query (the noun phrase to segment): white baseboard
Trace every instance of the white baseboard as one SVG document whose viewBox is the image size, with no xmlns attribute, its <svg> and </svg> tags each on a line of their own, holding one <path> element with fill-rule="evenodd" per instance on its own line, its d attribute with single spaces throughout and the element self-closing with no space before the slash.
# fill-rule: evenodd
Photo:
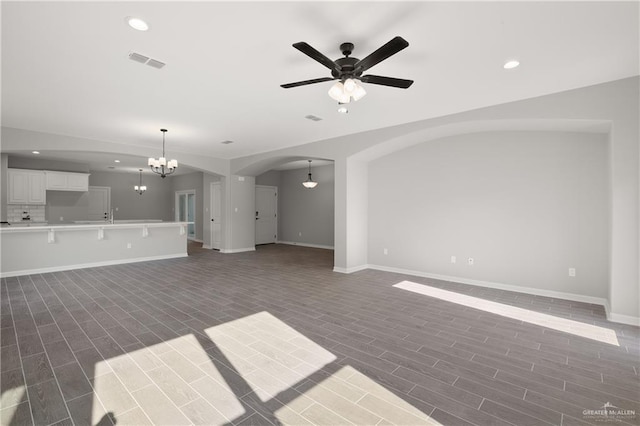
<svg viewBox="0 0 640 426">
<path fill-rule="evenodd" d="M 609 301 L 605 299 L 604 309 L 605 307 L 606 316 L 608 320 L 613 322 L 640 327 L 640 318 L 627 315 L 612 313 Z"/>
<path fill-rule="evenodd" d="M 533 288 L 501 283 L 491 282 L 460 277 L 443 275 L 383 266 L 377 265 L 368 265 L 369 268 L 382 271 L 398 273 L 459 283 L 483 287 L 503 290 L 548 297 L 587 303 L 602 305 L 606 307 L 608 301 L 604 298 L 595 297 L 570 293 L 560 292 L 552 290 Z"/>
<path fill-rule="evenodd" d="M 186 253 L 178 254 L 154 256 L 138 258 L 116 260 L 96 262 L 81 264 L 61 266 L 42 268 L 26 270 L 5 272 L 0 272 L 0 276 L 2 278 L 46 273 L 57 272 L 95 267 L 107 266 L 132 263 L 170 259 L 176 258 L 187 257 Z"/>
<path fill-rule="evenodd" d="M 230 254 L 235 253 L 247 252 L 251 251 L 255 251 L 255 247 L 247 247 L 249 248 L 230 249 L 220 249 L 220 253 Z"/>
<path fill-rule="evenodd" d="M 322 245 L 307 243 L 298 242 L 282 241 L 276 241 L 277 244 L 295 245 L 300 246 L 313 248 L 317 248 L 330 250 L 334 250 L 334 246 Z"/>
<path fill-rule="evenodd" d="M 338 267 L 334 266 L 333 270 L 334 272 L 348 274 L 353 273 L 367 269 L 371 266 L 364 264 L 366 265 L 362 265 L 354 267 L 346 268 Z"/>
<path fill-rule="evenodd" d="M 629 325 L 636 326 L 640 327 L 640 318 L 627 315 L 612 313 L 607 312 L 607 318 L 609 321 Z"/>
<path fill-rule="evenodd" d="M 627 315 L 612 313 L 608 299 L 604 298 L 561 292 L 550 290 L 519 286 L 471 279 L 453 276 L 449 276 L 399 268 L 385 266 L 368 264 L 350 268 L 346 268 L 334 267 L 334 272 L 344 273 L 348 274 L 366 269 L 370 269 L 396 273 L 459 283 L 464 284 L 528 294 L 586 303 L 602 305 L 605 311 L 607 320 L 612 322 L 635 326 L 640 326 L 640 318 Z"/>
</svg>

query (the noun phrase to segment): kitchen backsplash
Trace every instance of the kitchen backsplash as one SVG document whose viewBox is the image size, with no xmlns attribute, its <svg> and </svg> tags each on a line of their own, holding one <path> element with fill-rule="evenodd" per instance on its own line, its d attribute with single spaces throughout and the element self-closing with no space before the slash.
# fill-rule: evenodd
<svg viewBox="0 0 640 426">
<path fill-rule="evenodd" d="M 9 223 L 16 222 L 24 222 L 23 218 L 29 217 L 30 222 L 45 222 L 45 205 L 27 205 L 9 204 L 7 207 L 7 219 Z"/>
</svg>

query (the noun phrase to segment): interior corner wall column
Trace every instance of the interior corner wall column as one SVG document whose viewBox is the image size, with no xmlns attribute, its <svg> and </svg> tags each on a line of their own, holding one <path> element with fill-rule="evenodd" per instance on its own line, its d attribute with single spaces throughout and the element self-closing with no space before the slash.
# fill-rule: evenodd
<svg viewBox="0 0 640 426">
<path fill-rule="evenodd" d="M 368 234 L 368 186 L 367 163 L 347 158 L 348 159 L 335 159 L 335 214 L 334 237 L 334 272 L 350 273 L 367 268 Z"/>
<path fill-rule="evenodd" d="M 255 177 L 247 176 L 229 175 L 222 178 L 223 186 L 223 198 L 224 202 L 223 211 L 223 239 L 221 252 L 226 253 L 231 253 L 255 250 Z"/>
<path fill-rule="evenodd" d="M 0 157 L 0 221 L 7 221 L 7 207 L 8 169 L 8 154 L 1 154 Z"/>
<path fill-rule="evenodd" d="M 630 95 L 628 104 L 620 106 L 610 134 L 611 164 L 611 238 L 610 319 L 619 322 L 640 324 L 640 172 L 640 133 L 638 126 L 639 107 L 637 102 L 638 79 L 630 93 L 635 93 L 635 101 Z"/>
</svg>

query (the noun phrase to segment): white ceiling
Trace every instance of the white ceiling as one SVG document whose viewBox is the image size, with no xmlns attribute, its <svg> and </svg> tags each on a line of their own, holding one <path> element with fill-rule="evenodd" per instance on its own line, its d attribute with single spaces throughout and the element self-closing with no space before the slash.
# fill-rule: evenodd
<svg viewBox="0 0 640 426">
<path fill-rule="evenodd" d="M 162 136 L 159 129 L 167 127 L 167 156 L 174 159 L 181 152 L 228 159 L 507 102 L 638 75 L 638 2 L 581 2 L 139 2 L 2 2 L 2 126 L 149 147 L 149 156 L 160 156 Z M 406 90 L 364 84 L 369 95 L 350 106 L 350 114 L 337 114 L 337 104 L 326 95 L 331 82 L 290 89 L 279 88 L 284 83 L 329 76 L 329 70 L 290 46 L 304 40 L 332 59 L 340 57 L 339 44 L 346 41 L 355 43 L 354 57 L 362 58 L 398 34 L 411 43 L 408 48 L 371 69 L 369 73 L 416 80 L 413 86 Z M 167 63 L 161 71 L 127 59 L 131 50 Z M 148 32 L 138 32 L 125 25 L 126 16 L 142 17 L 151 25 Z M 509 58 L 519 58 L 521 67 L 506 72 L 501 66 Z M 54 154 L 56 146 L 42 146 L 39 150 Z M 317 123 L 304 118 L 309 114 L 324 118 Z M 106 156 L 103 165 L 114 161 Z"/>
</svg>

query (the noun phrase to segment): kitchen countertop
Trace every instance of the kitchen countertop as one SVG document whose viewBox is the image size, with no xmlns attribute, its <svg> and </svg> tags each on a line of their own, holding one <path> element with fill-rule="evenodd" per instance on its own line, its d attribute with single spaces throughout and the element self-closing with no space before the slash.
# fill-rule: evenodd
<svg viewBox="0 0 640 426">
<path fill-rule="evenodd" d="M 21 222 L 12 223 L 11 225 L 3 224 L 0 228 L 0 232 L 13 232 L 28 231 L 49 230 L 53 229 L 60 230 L 77 230 L 88 229 L 109 228 L 113 229 L 124 228 L 153 227 L 183 226 L 187 226 L 189 222 L 166 222 L 154 220 L 147 221 L 141 220 L 134 220 L 130 221 L 124 220 L 120 220 L 113 223 L 100 221 L 94 222 L 85 221 L 88 223 L 65 223 L 49 224 L 45 222 L 34 222 L 25 224 Z"/>
</svg>

